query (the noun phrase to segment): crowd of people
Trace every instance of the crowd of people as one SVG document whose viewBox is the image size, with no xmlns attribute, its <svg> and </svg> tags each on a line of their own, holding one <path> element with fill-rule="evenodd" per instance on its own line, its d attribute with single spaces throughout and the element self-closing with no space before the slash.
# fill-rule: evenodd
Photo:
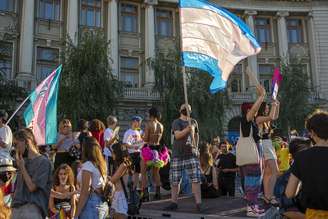
<svg viewBox="0 0 328 219">
<path fill-rule="evenodd" d="M 283 137 L 281 130 L 274 128 L 273 123 L 279 116 L 280 103 L 275 99 L 270 105 L 264 102 L 266 95 L 264 88 L 257 85 L 258 97 L 254 103 L 244 103 L 241 107 L 240 137 L 245 140 L 233 145 L 217 137 L 208 142 L 200 141 L 198 122 L 188 116 L 192 110 L 190 105 L 182 104 L 179 110 L 179 117 L 172 122 L 172 127 L 164 127 L 160 121 L 161 115 L 157 108 L 149 108 L 149 117 L 145 123 L 140 116 L 132 116 L 130 124 L 130 128 L 124 132 L 123 138 L 119 137 L 120 129 L 118 119 L 112 115 L 108 116 L 105 124 L 99 119 L 88 121 L 80 119 L 75 132 L 69 119 L 64 119 L 59 122 L 57 143 L 49 147 L 37 145 L 32 129 L 24 128 L 12 134 L 10 127 L 6 123 L 8 116 L 4 110 L 0 110 L 0 219 L 9 218 L 114 218 L 126 218 L 130 214 L 137 214 L 142 202 L 161 199 L 163 189 L 171 191 L 171 203 L 163 210 L 174 211 L 178 209 L 178 196 L 182 193 L 194 196 L 196 210 L 201 213 L 207 209 L 202 200 L 222 196 L 235 197 L 235 192 L 239 191 L 247 203 L 247 217 L 259 217 L 264 215 L 266 210 L 272 208 L 279 209 L 280 214 L 290 219 L 307 218 L 323 219 L 328 217 L 328 177 L 323 166 L 328 160 L 328 112 L 318 110 L 306 119 L 307 137 L 300 137 L 294 130 L 288 138 Z M 173 140 L 172 145 L 163 143 L 164 128 L 171 129 Z"/>
</svg>

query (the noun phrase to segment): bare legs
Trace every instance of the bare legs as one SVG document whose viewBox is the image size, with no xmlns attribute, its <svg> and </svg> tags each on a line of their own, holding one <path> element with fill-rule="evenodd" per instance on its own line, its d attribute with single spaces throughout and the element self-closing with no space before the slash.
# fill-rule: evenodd
<svg viewBox="0 0 328 219">
<path fill-rule="evenodd" d="M 201 204 L 201 190 L 200 183 L 192 183 L 192 192 L 193 192 L 196 204 Z M 178 196 L 180 188 L 179 189 L 179 185 L 175 186 L 172 185 L 171 188 L 171 196 L 172 202 L 177 203 Z"/>
<path fill-rule="evenodd" d="M 271 159 L 265 161 L 265 166 L 263 180 L 264 190 L 264 194 L 267 199 L 271 199 L 273 196 L 274 191 L 274 187 L 276 182 L 279 171 L 278 168 L 277 161 L 273 159 Z"/>
</svg>

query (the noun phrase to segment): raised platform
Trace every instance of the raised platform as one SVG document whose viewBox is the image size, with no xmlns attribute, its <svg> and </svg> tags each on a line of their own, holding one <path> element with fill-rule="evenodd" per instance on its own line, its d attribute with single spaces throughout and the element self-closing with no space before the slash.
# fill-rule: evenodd
<svg viewBox="0 0 328 219">
<path fill-rule="evenodd" d="M 205 209 L 204 213 L 200 214 L 196 211 L 193 197 L 180 197 L 178 203 L 179 207 L 177 211 L 163 211 L 163 208 L 169 204 L 170 200 L 168 199 L 143 203 L 140 215 L 130 218 L 143 219 L 164 219 L 168 218 L 177 219 L 218 219 L 223 218 L 242 219 L 246 219 L 246 214 L 245 201 L 240 198 L 236 198 L 222 197 L 214 199 L 204 199 L 203 202 Z"/>
</svg>

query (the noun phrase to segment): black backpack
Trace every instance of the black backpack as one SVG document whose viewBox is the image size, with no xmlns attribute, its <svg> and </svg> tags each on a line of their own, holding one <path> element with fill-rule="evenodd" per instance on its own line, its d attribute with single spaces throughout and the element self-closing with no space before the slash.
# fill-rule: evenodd
<svg viewBox="0 0 328 219">
<path fill-rule="evenodd" d="M 133 189 L 133 187 L 132 183 L 128 186 L 129 188 L 129 196 L 128 194 L 124 183 L 122 179 L 123 178 L 120 178 L 121 184 L 123 188 L 125 196 L 127 200 L 128 204 L 128 215 L 134 215 L 139 214 L 139 211 L 142 203 L 141 202 L 140 196 L 137 191 Z"/>
</svg>

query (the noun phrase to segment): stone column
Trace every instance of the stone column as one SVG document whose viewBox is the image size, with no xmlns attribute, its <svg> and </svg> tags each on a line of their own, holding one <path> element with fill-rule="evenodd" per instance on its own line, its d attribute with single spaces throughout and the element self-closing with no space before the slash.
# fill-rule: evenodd
<svg viewBox="0 0 328 219">
<path fill-rule="evenodd" d="M 145 16 L 145 58 L 147 65 L 146 63 L 145 82 L 145 86 L 146 86 L 150 87 L 154 85 L 155 79 L 154 71 L 151 67 L 148 62 L 152 59 L 155 58 L 155 22 L 154 7 L 157 3 L 157 1 L 153 1 L 151 4 L 149 1 L 145 0 L 146 5 Z"/>
<path fill-rule="evenodd" d="M 320 84 L 318 72 L 319 72 L 318 66 L 319 67 L 318 61 L 318 57 L 316 47 L 316 33 L 313 18 L 313 14 L 311 11 L 308 15 L 307 23 L 308 29 L 308 33 L 309 38 L 308 42 L 310 50 L 311 68 L 312 83 L 314 87 L 318 89 L 318 88 Z"/>
<path fill-rule="evenodd" d="M 19 76 L 26 77 L 30 79 L 31 79 L 32 73 L 33 59 L 34 37 L 34 5 L 35 1 L 33 0 L 24 0 L 26 1 L 22 1 L 22 14 L 21 21 L 20 40 L 19 63 Z"/>
<path fill-rule="evenodd" d="M 255 75 L 257 79 L 259 79 L 258 68 L 257 60 L 257 56 L 252 56 L 247 58 L 248 64 L 248 65 L 250 69 Z M 255 34 L 255 27 L 254 20 L 254 16 L 257 15 L 257 11 L 245 11 L 245 15 L 247 16 L 246 21 L 247 25 L 250 27 L 251 31 Z M 255 84 L 253 84 L 250 80 L 250 86 L 255 86 Z"/>
<path fill-rule="evenodd" d="M 119 42 L 118 29 L 118 5 L 117 0 L 111 0 L 108 5 L 108 14 L 109 18 L 108 25 L 108 39 L 110 42 L 110 61 L 112 68 L 112 74 L 118 78 L 119 66 L 119 61 L 118 46 Z"/>
<path fill-rule="evenodd" d="M 77 0 L 70 0 L 68 1 L 67 22 L 67 33 L 69 37 L 70 37 L 74 44 L 76 44 L 78 40 L 78 27 L 79 9 L 79 1 Z"/>
<path fill-rule="evenodd" d="M 277 12 L 278 20 L 278 34 L 279 50 L 279 54 L 280 58 L 284 59 L 287 58 L 288 60 L 288 36 L 287 32 L 286 17 L 290 14 L 286 11 L 279 11 L 281 12 Z"/>
</svg>

